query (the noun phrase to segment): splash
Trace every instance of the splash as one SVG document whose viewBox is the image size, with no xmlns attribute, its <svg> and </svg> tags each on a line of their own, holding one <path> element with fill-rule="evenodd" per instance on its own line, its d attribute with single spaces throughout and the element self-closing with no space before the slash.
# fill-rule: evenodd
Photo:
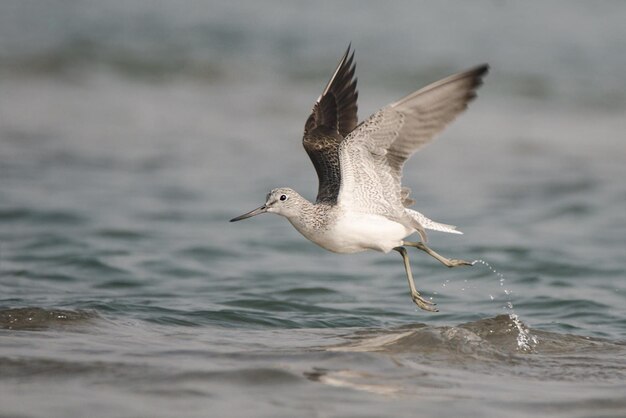
<svg viewBox="0 0 626 418">
<path fill-rule="evenodd" d="M 535 347 L 538 343 L 538 338 L 534 335 L 530 333 L 530 331 L 523 323 L 515 312 L 511 298 L 512 291 L 506 288 L 505 283 L 505 278 L 503 274 L 499 272 L 487 262 L 481 259 L 471 261 L 471 265 L 480 264 L 486 267 L 499 278 L 499 283 L 501 288 L 507 299 L 505 305 L 503 306 L 516 329 L 518 333 L 517 340 L 518 350 L 525 352 L 533 352 Z M 490 294 L 490 299 L 495 300 L 494 296 Z"/>
</svg>

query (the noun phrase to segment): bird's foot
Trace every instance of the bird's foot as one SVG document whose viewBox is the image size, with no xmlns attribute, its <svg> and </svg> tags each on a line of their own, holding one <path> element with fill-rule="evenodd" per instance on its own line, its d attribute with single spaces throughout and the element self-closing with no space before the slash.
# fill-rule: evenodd
<svg viewBox="0 0 626 418">
<path fill-rule="evenodd" d="M 420 308 L 427 311 L 432 312 L 438 312 L 439 310 L 433 306 L 437 305 L 436 304 L 423 298 L 419 293 L 420 292 L 416 292 L 411 294 L 411 297 L 414 303 Z"/>
<path fill-rule="evenodd" d="M 446 265 L 447 267 L 451 268 L 461 266 L 471 266 L 474 265 L 470 262 L 464 260 L 458 259 L 448 259 Z"/>
</svg>

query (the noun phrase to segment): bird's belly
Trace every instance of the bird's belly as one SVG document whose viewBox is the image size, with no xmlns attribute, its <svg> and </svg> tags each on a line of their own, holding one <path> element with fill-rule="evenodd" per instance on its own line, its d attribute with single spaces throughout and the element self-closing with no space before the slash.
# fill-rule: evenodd
<svg viewBox="0 0 626 418">
<path fill-rule="evenodd" d="M 341 253 L 352 253 L 364 251 L 370 249 L 387 253 L 395 247 L 402 245 L 402 240 L 415 231 L 401 224 L 379 215 L 355 213 L 349 213 L 339 217 L 335 223 L 311 241 L 330 251 Z"/>
</svg>

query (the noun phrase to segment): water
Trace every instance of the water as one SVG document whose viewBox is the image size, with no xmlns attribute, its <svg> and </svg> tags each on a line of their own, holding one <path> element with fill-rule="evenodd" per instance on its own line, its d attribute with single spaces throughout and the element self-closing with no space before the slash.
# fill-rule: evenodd
<svg viewBox="0 0 626 418">
<path fill-rule="evenodd" d="M 626 262 L 626 172 L 625 7 L 621 2 L 526 4 L 481 2 L 470 5 L 404 2 L 327 5 L 242 2 L 231 5 L 203 1 L 165 4 L 147 1 L 1 2 L 0 11 L 0 417 L 155 416 L 542 416 L 557 417 L 624 416 L 626 412 Z M 410 253 L 418 289 L 438 303 L 439 314 L 422 313 L 411 303 L 399 255 L 372 253 L 340 256 L 323 251 L 304 239 L 283 219 L 269 215 L 230 225 L 227 220 L 261 204 L 269 188 L 289 185 L 311 199 L 317 187 L 314 171 L 299 142 L 309 109 L 349 41 L 356 47 L 361 117 L 426 83 L 484 61 L 493 66 L 476 103 L 438 141 L 416 155 L 406 167 L 405 183 L 413 188 L 418 210 L 438 221 L 459 225 L 465 236 L 430 233 L 430 245 L 444 256 L 485 261 L 468 268 L 447 269 L 417 250 Z"/>
</svg>

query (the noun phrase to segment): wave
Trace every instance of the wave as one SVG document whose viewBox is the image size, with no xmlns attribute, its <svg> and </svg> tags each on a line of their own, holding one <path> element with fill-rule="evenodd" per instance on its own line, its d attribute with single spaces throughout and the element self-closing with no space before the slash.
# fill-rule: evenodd
<svg viewBox="0 0 626 418">
<path fill-rule="evenodd" d="M 17 330 L 41 330 L 53 327 L 82 324 L 99 317 L 98 314 L 93 311 L 50 309 L 46 309 L 37 307 L 29 307 L 25 308 L 13 308 L 0 310 L 0 329 Z"/>
<path fill-rule="evenodd" d="M 383 352 L 391 354 L 414 353 L 467 359 L 469 357 L 490 361 L 497 359 L 507 362 L 533 355 L 570 355 L 582 353 L 586 351 L 603 352 L 626 351 L 626 343 L 570 334 L 562 334 L 531 329 L 514 316 L 502 314 L 492 318 L 488 318 L 461 324 L 457 326 L 429 326 L 422 324 L 417 324 L 385 330 L 365 330 L 346 337 L 346 342 L 326 349 L 330 351 Z M 521 333 L 529 338 L 525 344 L 521 344 L 520 337 Z"/>
<path fill-rule="evenodd" d="M 132 78 L 151 79 L 159 80 L 165 77 L 180 76 L 208 80 L 212 80 L 226 75 L 227 69 L 217 60 L 213 59 L 209 56 L 201 57 L 183 55 L 175 51 L 159 51 L 151 53 L 146 51 L 134 51 L 130 48 L 122 47 L 110 47 L 86 41 L 71 41 L 42 51 L 36 51 L 0 56 L 0 71 L 6 75 L 57 76 L 75 76 L 83 73 L 98 72 L 111 72 Z"/>
</svg>

